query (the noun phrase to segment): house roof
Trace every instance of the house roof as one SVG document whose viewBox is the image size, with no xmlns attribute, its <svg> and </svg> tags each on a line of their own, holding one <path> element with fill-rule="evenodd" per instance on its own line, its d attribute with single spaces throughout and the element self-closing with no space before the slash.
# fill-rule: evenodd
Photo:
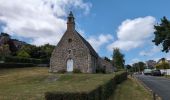
<svg viewBox="0 0 170 100">
<path fill-rule="evenodd" d="M 89 50 L 91 55 L 96 56 L 94 57 L 98 57 L 98 55 L 91 45 L 90 45 L 88 41 L 86 41 L 76 30 L 76 32 L 81 39 L 82 40 Z"/>
</svg>

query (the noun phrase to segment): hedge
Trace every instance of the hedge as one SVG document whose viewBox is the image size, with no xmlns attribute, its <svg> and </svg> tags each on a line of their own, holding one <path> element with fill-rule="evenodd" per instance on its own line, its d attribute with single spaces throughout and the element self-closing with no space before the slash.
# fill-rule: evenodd
<svg viewBox="0 0 170 100">
<path fill-rule="evenodd" d="M 0 69 L 11 68 L 17 68 L 30 67 L 34 67 L 35 65 L 31 63 L 0 63 Z"/>
<path fill-rule="evenodd" d="M 106 100 L 110 97 L 108 96 L 111 96 L 114 91 L 115 87 L 116 89 L 116 84 L 117 84 L 127 79 L 127 73 L 125 72 L 121 72 L 118 74 L 116 74 L 116 76 L 112 78 L 113 79 L 107 81 L 106 83 L 91 91 L 85 92 L 55 92 L 57 91 L 50 92 L 46 92 L 45 95 L 45 99 L 48 100 Z"/>
<path fill-rule="evenodd" d="M 4 57 L 4 61 L 8 63 L 27 63 L 40 64 L 48 64 L 49 62 L 49 60 L 47 59 L 41 59 L 29 58 L 15 57 L 7 56 L 9 57 Z"/>
</svg>

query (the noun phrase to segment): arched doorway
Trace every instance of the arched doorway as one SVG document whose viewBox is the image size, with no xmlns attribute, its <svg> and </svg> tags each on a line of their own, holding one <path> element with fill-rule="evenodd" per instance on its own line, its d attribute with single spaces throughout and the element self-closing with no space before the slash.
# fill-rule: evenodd
<svg viewBox="0 0 170 100">
<path fill-rule="evenodd" d="M 72 72 L 73 70 L 73 59 L 68 59 L 67 62 L 67 72 Z"/>
</svg>

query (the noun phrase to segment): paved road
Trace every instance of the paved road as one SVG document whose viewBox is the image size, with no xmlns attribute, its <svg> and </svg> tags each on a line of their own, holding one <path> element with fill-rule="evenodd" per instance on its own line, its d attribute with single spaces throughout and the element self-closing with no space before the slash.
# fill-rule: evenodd
<svg viewBox="0 0 170 100">
<path fill-rule="evenodd" d="M 145 84 L 156 93 L 161 97 L 162 97 L 163 100 L 170 100 L 170 79 L 168 79 L 161 77 L 150 76 L 140 75 L 136 75 L 136 77 L 142 81 L 143 81 L 144 85 Z"/>
</svg>

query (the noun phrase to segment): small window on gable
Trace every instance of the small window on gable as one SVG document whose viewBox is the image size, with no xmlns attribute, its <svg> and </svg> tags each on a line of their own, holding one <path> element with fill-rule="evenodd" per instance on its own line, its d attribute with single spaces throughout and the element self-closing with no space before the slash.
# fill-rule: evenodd
<svg viewBox="0 0 170 100">
<path fill-rule="evenodd" d="M 71 37 L 70 39 L 69 37 L 68 42 L 71 43 L 72 41 Z"/>
<path fill-rule="evenodd" d="M 69 54 L 71 54 L 71 49 L 68 50 Z"/>
</svg>

